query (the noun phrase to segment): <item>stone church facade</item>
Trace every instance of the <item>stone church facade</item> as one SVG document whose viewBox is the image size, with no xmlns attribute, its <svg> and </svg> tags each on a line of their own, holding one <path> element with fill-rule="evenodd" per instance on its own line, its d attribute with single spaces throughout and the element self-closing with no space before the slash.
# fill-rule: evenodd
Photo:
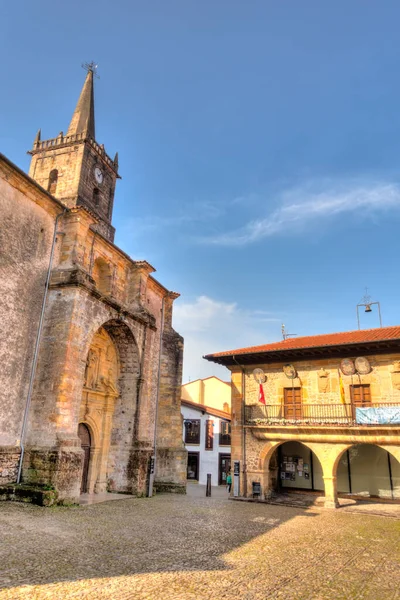
<svg viewBox="0 0 400 600">
<path fill-rule="evenodd" d="M 134 261 L 113 243 L 114 229 L 111 222 L 116 181 L 119 177 L 117 155 L 112 160 L 95 138 L 93 71 L 89 70 L 67 133 L 50 140 L 41 140 L 39 131 L 34 142 L 29 176 L 0 154 L 0 206 L 2 217 L 0 232 L 1 261 L 0 268 L 2 291 L 0 302 L 0 353 L 2 364 L 0 375 L 0 483 L 14 483 L 19 478 L 23 483 L 55 487 L 60 502 L 77 501 L 81 492 L 114 491 L 145 495 L 148 489 L 151 455 L 156 454 L 155 486 L 172 491 L 185 491 L 186 471 L 186 451 L 182 443 L 180 405 L 183 340 L 172 328 L 173 301 L 180 295 L 167 289 L 152 276 L 154 268 L 145 261 Z"/>
</svg>

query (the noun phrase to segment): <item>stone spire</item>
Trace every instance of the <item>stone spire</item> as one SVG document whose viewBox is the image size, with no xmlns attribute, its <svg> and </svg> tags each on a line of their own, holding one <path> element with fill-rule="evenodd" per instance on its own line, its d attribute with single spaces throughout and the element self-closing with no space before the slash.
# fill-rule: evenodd
<svg viewBox="0 0 400 600">
<path fill-rule="evenodd" d="M 88 135 L 94 139 L 95 139 L 95 128 L 94 105 L 94 95 L 93 70 L 89 69 L 79 98 L 66 135 L 68 136 L 72 135 L 81 134 Z"/>
</svg>

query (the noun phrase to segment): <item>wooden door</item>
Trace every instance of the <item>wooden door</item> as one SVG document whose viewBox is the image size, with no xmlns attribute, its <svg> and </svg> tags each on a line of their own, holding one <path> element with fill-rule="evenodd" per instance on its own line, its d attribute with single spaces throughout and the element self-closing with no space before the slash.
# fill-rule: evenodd
<svg viewBox="0 0 400 600">
<path fill-rule="evenodd" d="M 90 433 L 88 427 L 84 424 L 80 422 L 78 429 L 78 435 L 81 442 L 81 446 L 84 451 L 84 459 L 82 476 L 81 487 L 81 493 L 88 493 L 88 479 L 90 456 L 91 440 Z"/>
<path fill-rule="evenodd" d="M 351 385 L 351 396 L 353 405 L 361 407 L 370 405 L 371 401 L 370 386 L 365 384 L 358 385 Z"/>
<path fill-rule="evenodd" d="M 300 420 L 302 417 L 302 409 L 301 388 L 284 388 L 284 419 Z"/>
<path fill-rule="evenodd" d="M 354 385 L 350 386 L 351 394 L 352 407 L 353 419 L 356 419 L 356 407 L 368 407 L 371 403 L 370 385 L 366 384 L 360 384 L 358 385 Z"/>
</svg>

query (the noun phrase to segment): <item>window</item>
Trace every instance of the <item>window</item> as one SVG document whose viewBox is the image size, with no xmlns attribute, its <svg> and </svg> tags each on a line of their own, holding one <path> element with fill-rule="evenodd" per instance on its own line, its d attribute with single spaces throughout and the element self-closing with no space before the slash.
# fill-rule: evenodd
<svg viewBox="0 0 400 600">
<path fill-rule="evenodd" d="M 351 396 L 352 402 L 354 406 L 360 406 L 360 407 L 371 404 L 370 385 L 366 384 L 362 384 L 358 385 L 350 385 Z"/>
<path fill-rule="evenodd" d="M 231 422 L 221 421 L 220 424 L 220 437 L 219 444 L 223 446 L 230 446 L 231 444 Z"/>
<path fill-rule="evenodd" d="M 94 188 L 93 193 L 93 202 L 95 206 L 98 206 L 99 204 L 99 190 L 96 188 Z"/>
<path fill-rule="evenodd" d="M 214 421 L 209 419 L 206 422 L 206 430 L 205 449 L 208 450 L 213 450 L 213 433 Z"/>
<path fill-rule="evenodd" d="M 294 419 L 294 420 L 302 418 L 302 409 L 301 388 L 284 388 L 284 418 L 287 419 Z"/>
<path fill-rule="evenodd" d="M 57 184 L 58 180 L 58 169 L 54 169 L 50 172 L 49 177 L 48 188 L 48 192 L 53 195 L 56 193 Z"/>
<path fill-rule="evenodd" d="M 194 419 L 196 420 L 185 420 L 185 444 L 200 444 L 200 420 Z"/>
</svg>

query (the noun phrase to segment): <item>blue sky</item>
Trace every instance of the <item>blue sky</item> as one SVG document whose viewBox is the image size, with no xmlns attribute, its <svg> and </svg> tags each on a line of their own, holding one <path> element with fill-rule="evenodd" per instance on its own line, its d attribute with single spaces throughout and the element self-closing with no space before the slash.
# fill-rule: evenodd
<svg viewBox="0 0 400 600">
<path fill-rule="evenodd" d="M 122 180 L 118 184 L 114 215 L 118 244 L 134 258 L 146 259 L 156 267 L 159 281 L 182 295 L 175 305 L 175 326 L 186 338 L 184 381 L 214 373 L 226 378 L 229 373 L 202 360 L 201 354 L 278 340 L 282 321 L 290 332 L 304 335 L 357 328 L 355 307 L 367 285 L 373 298 L 381 301 L 384 325 L 398 324 L 398 271 L 400 211 L 400 39 L 398 32 L 400 5 L 397 1 L 341 0 L 329 3 L 318 0 L 244 0 L 93 1 L 60 3 L 39 0 L 34 3 L 24 1 L 2 6 L 0 125 L 0 150 L 26 171 L 30 160 L 25 153 L 40 126 L 43 138 L 56 136 L 60 130 L 66 130 L 85 75 L 80 63 L 94 59 L 99 65 L 100 80 L 96 81 L 96 134 L 111 156 L 118 150 Z M 362 315 L 362 327 L 378 326 L 377 314 Z"/>
</svg>

